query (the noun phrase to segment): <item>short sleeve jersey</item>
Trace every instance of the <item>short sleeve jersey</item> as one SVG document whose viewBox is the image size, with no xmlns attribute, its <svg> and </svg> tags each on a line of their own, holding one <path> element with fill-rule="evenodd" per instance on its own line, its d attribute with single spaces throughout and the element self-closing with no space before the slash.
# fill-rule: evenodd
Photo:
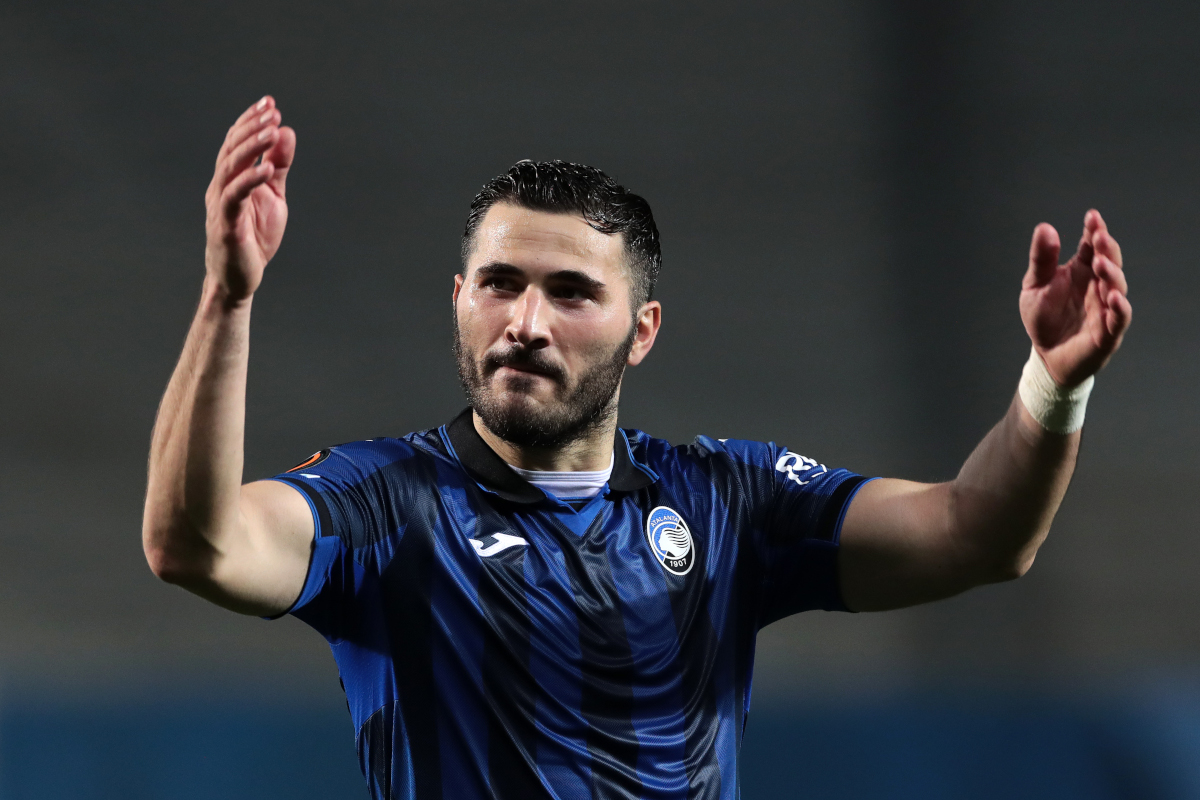
<svg viewBox="0 0 1200 800">
<path fill-rule="evenodd" d="M 832 469 L 775 444 L 702 437 L 678 447 L 635 430 L 618 430 L 611 479 L 594 499 L 572 503 L 549 496 L 520 477 L 477 435 L 469 411 L 436 430 L 333 446 L 277 478 L 300 490 L 312 508 L 318 531 L 303 592 L 289 611 L 327 638 L 337 662 L 355 729 L 359 762 L 374 800 L 537 800 L 738 798 L 737 758 L 749 706 L 755 635 L 767 623 L 806 609 L 842 610 L 836 567 L 840 527 L 847 506 L 865 479 L 846 470 Z"/>
</svg>

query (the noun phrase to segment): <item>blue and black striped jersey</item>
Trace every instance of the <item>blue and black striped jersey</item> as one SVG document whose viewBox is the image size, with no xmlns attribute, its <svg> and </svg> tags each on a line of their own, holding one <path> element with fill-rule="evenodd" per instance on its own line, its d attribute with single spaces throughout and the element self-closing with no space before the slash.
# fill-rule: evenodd
<svg viewBox="0 0 1200 800">
<path fill-rule="evenodd" d="M 678 447 L 635 430 L 618 431 L 611 480 L 598 497 L 574 504 L 551 497 L 519 477 L 475 432 L 469 411 L 437 430 L 339 445 L 278 477 L 308 498 L 317 527 L 313 556 L 303 591 L 290 612 L 326 636 L 336 657 L 357 735 L 357 750 L 373 799 L 390 800 L 716 798 L 738 798 L 738 755 L 748 708 L 756 632 L 766 624 L 805 609 L 842 609 L 835 562 L 844 510 L 865 479 L 844 470 L 832 470 L 777 445 L 702 437 Z"/>
</svg>

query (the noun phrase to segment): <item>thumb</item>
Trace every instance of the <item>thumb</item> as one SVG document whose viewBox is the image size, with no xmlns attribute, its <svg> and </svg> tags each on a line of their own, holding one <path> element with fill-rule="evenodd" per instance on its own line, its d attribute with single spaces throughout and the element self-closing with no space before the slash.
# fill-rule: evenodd
<svg viewBox="0 0 1200 800">
<path fill-rule="evenodd" d="M 269 184 L 281 197 L 285 195 L 286 178 L 294 158 L 296 146 L 296 135 L 294 129 L 285 126 L 280 128 L 278 138 L 274 145 L 263 157 L 263 161 L 271 163 L 275 169 Z"/>
<path fill-rule="evenodd" d="M 1029 268 L 1023 281 L 1023 288 L 1032 288 L 1048 284 L 1057 272 L 1060 249 L 1060 241 L 1058 233 L 1053 226 L 1047 223 L 1041 223 L 1035 228 L 1031 243 Z"/>
</svg>

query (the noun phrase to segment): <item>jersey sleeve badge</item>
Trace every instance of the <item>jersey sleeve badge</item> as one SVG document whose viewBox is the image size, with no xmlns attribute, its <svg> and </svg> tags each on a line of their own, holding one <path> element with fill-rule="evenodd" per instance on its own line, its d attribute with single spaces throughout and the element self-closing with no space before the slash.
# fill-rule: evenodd
<svg viewBox="0 0 1200 800">
<path fill-rule="evenodd" d="M 331 449 L 325 448 L 315 453 L 299 464 L 292 468 L 287 470 L 285 474 L 298 472 L 303 469 L 310 468 L 322 462 L 329 456 Z"/>
</svg>

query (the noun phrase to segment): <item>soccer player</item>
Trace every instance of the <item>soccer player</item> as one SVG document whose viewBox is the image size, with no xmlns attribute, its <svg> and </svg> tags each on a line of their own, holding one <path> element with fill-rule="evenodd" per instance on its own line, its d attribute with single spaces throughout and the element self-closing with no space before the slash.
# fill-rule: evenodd
<svg viewBox="0 0 1200 800">
<path fill-rule="evenodd" d="M 233 611 L 271 617 L 292 613 L 324 635 L 334 651 L 350 707 L 361 766 L 374 799 L 735 798 L 757 630 L 803 609 L 882 610 L 929 601 L 1024 574 L 1044 539 L 1072 474 L 1091 379 L 1117 349 L 1132 317 L 1119 247 L 1097 211 L 1088 211 L 1077 251 L 1060 265 L 1058 235 L 1047 223 L 1036 227 L 1018 306 L 1033 347 L 1011 406 L 949 483 L 862 478 L 774 444 L 702 437 L 680 447 L 616 425 L 623 370 L 646 359 L 660 326 L 660 304 L 651 298 L 660 263 L 659 237 L 648 204 L 590 166 L 524 160 L 487 184 L 471 205 L 462 244 L 463 271 L 454 278 L 454 351 L 470 407 L 438 429 L 330 447 L 273 479 L 242 484 L 244 411 L 251 305 L 286 227 L 285 185 L 297 142 L 269 96 L 245 112 L 227 133 L 208 192 L 206 272 L 201 302 L 154 426 L 143 534 L 145 553 L 155 574 Z"/>
</svg>

